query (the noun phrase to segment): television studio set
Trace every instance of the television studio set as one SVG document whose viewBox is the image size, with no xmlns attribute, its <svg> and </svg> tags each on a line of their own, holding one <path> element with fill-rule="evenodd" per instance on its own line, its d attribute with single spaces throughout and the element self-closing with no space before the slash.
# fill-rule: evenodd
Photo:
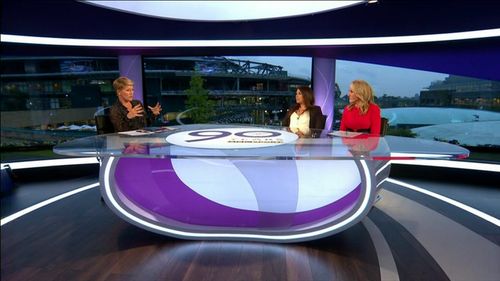
<svg viewBox="0 0 500 281">
<path fill-rule="evenodd" d="M 434 280 L 493 281 L 500 277 L 500 2 L 491 0 L 428 1 L 370 0 L 321 1 L 192 1 L 2 0 L 1 5 L 1 281 L 54 280 L 329 280 Z"/>
</svg>

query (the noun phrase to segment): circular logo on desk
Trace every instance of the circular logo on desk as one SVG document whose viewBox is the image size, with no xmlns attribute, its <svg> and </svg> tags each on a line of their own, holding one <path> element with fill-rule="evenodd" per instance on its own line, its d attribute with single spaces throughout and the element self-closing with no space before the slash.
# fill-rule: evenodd
<svg viewBox="0 0 500 281">
<path fill-rule="evenodd" d="M 298 137 L 297 135 L 286 131 L 274 130 L 270 129 L 246 127 L 247 128 L 221 128 L 193 130 L 180 132 L 169 135 L 166 139 L 166 141 L 172 144 L 185 147 L 200 148 L 221 149 L 257 148 L 275 146 L 295 141 Z"/>
</svg>

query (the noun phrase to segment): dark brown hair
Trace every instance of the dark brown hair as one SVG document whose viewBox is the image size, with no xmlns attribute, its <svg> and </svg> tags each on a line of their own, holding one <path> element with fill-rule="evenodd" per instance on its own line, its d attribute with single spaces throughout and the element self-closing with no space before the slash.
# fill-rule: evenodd
<svg viewBox="0 0 500 281">
<path fill-rule="evenodd" d="M 307 86 L 301 86 L 296 89 L 299 90 L 302 95 L 304 99 L 304 103 L 305 103 L 307 109 L 308 109 L 313 106 L 314 106 L 315 99 L 314 98 L 314 94 L 311 88 Z M 297 103 L 294 107 L 294 111 L 298 109 L 301 106 Z"/>
</svg>

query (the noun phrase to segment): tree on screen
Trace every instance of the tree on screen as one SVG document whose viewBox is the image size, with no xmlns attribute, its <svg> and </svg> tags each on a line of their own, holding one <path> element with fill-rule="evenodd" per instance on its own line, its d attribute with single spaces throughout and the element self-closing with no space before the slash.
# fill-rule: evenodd
<svg viewBox="0 0 500 281">
<path fill-rule="evenodd" d="M 189 111 L 189 115 L 194 123 L 206 123 L 215 115 L 214 106 L 215 105 L 214 101 L 210 100 L 208 95 L 209 91 L 204 88 L 203 85 L 204 81 L 202 77 L 198 75 L 191 76 L 190 84 L 190 88 L 185 91 L 187 95 L 187 99 L 185 103 L 186 107 Z"/>
</svg>

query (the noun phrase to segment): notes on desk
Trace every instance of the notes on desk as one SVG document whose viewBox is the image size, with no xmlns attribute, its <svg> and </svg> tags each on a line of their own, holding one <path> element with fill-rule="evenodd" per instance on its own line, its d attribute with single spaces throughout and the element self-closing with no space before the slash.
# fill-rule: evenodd
<svg viewBox="0 0 500 281">
<path fill-rule="evenodd" d="M 142 129 L 127 131 L 119 132 L 117 133 L 121 135 L 132 136 L 141 136 L 148 135 L 156 133 L 170 131 L 170 130 L 174 130 L 177 128 L 167 127 L 158 127 L 160 128 Z"/>
<path fill-rule="evenodd" d="M 364 133 L 358 132 L 340 131 L 333 131 L 327 134 L 327 135 L 331 136 L 342 137 L 349 138 L 353 138 L 358 136 Z"/>
<path fill-rule="evenodd" d="M 134 130 L 128 131 L 119 132 L 117 133 L 121 135 L 134 136 L 140 136 L 147 135 L 155 133 L 152 131 L 141 129 L 138 130 Z"/>
<path fill-rule="evenodd" d="M 164 126 L 164 127 L 153 128 L 155 129 L 151 130 L 156 133 L 161 132 L 172 131 L 170 130 L 175 130 L 178 128 Z"/>
</svg>

